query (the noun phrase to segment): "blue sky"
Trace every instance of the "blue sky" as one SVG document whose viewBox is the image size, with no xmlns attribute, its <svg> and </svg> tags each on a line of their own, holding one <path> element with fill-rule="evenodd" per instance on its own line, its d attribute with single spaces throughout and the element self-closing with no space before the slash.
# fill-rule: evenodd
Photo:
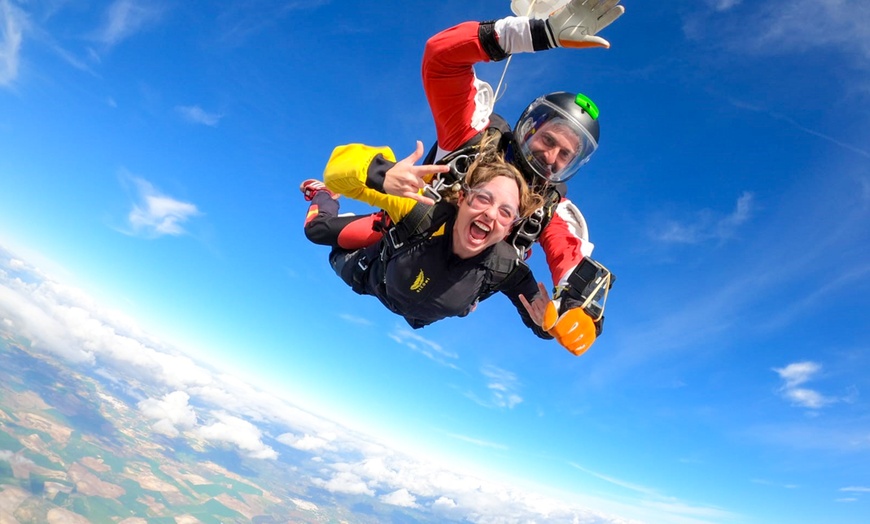
<svg viewBox="0 0 870 524">
<path fill-rule="evenodd" d="M 307 243 L 300 228 L 306 207 L 297 189 L 300 180 L 319 175 L 333 146 L 353 141 L 393 147 L 400 158 L 411 152 L 417 139 L 431 144 L 435 133 L 419 80 L 419 61 L 426 38 L 460 21 L 492 19 L 511 14 L 507 0 L 438 2 L 236 2 L 0 0 L 0 243 L 14 254 L 1 267 L 28 267 L 48 283 L 28 291 L 4 279 L 0 315 L 57 350 L 41 323 L 48 320 L 82 346 L 64 350 L 87 363 L 138 347 L 184 354 L 415 456 L 433 457 L 460 472 L 510 482 L 511 494 L 539 493 L 607 516 L 651 522 L 865 522 L 870 515 L 870 364 L 867 309 L 870 286 L 870 4 L 857 0 L 623 2 L 628 13 L 601 34 L 613 43 L 610 50 L 558 50 L 513 58 L 496 111 L 512 122 L 535 96 L 555 90 L 582 91 L 601 108 L 601 147 L 568 187 L 587 219 L 597 258 L 618 275 L 608 303 L 605 334 L 579 359 L 524 329 L 507 301 L 497 296 L 469 316 L 413 331 L 370 298 L 355 295 L 330 272 L 325 248 Z M 166 394 L 206 395 L 185 380 L 165 381 Z M 504 63 L 479 67 L 478 75 L 496 85 Z M 108 351 L 106 332 L 136 344 Z M 414 501 L 413 486 L 397 488 L 396 503 Z M 313 428 L 300 450 L 328 441 Z M 256 429 L 257 419 L 240 406 L 234 416 Z M 155 401 L 187 407 L 182 395 Z M 538 249 L 532 265 L 547 280 Z M 189 429 L 189 416 L 165 423 Z M 365 206 L 343 201 L 346 211 L 364 211 Z M 270 461 L 270 452 L 240 447 Z"/>
</svg>

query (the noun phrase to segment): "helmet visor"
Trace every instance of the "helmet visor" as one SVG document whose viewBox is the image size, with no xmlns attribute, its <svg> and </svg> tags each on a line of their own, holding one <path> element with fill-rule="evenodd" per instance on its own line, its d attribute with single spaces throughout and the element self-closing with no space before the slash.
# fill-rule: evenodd
<svg viewBox="0 0 870 524">
<path fill-rule="evenodd" d="M 597 142 L 581 122 L 557 106 L 540 97 L 530 106 L 517 126 L 515 135 L 521 152 L 526 161 L 538 175 L 551 182 L 564 182 L 574 175 L 582 165 L 586 163 L 597 148 Z"/>
</svg>

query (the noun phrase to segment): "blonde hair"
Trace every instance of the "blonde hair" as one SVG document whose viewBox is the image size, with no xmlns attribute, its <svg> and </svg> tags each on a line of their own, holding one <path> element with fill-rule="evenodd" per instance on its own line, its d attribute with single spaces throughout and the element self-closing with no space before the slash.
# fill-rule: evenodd
<svg viewBox="0 0 870 524">
<path fill-rule="evenodd" d="M 472 189 L 482 186 L 499 176 L 504 176 L 516 182 L 519 194 L 519 206 L 518 213 L 521 218 L 527 217 L 543 205 L 544 199 L 531 189 L 521 172 L 512 164 L 506 161 L 503 154 L 497 150 L 498 140 L 492 135 L 486 135 L 481 142 L 478 154 L 468 169 L 464 181 L 465 188 Z M 456 191 L 452 191 L 444 197 L 453 203 L 459 199 Z"/>
</svg>

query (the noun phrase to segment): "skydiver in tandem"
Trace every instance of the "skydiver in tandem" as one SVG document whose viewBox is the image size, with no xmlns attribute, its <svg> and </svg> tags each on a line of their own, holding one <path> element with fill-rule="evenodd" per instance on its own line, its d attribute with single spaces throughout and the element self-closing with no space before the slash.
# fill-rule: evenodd
<svg viewBox="0 0 870 524">
<path fill-rule="evenodd" d="M 558 47 L 610 47 L 597 33 L 625 13 L 618 0 L 573 0 L 543 19 L 514 15 L 492 22 L 465 22 L 437 34 L 426 43 L 422 67 L 423 83 L 436 126 L 437 142 L 422 165 L 415 165 L 423 156 L 422 142 L 410 156 L 398 162 L 391 149 L 352 144 L 335 148 L 325 170 L 323 182 L 309 178 L 299 186 L 309 205 L 304 232 L 311 242 L 331 246 L 330 262 L 337 274 L 358 293 L 376 296 L 388 309 L 404 317 L 412 327 L 419 328 L 446 317 L 467 315 L 481 301 L 500 291 L 512 301 L 525 324 L 540 338 L 554 339 L 576 356 L 584 353 L 602 332 L 605 302 L 614 277 L 604 266 L 592 259 L 587 224 L 580 210 L 566 198 L 566 183 L 599 147 L 599 110 L 588 96 L 560 91 L 536 98 L 522 113 L 513 131 L 503 118 L 492 113 L 492 88 L 475 77 L 474 63 L 502 60 L 514 53 L 541 51 Z M 524 261 L 534 241 L 542 245 L 555 289 L 552 299 L 545 285 L 537 283 Z M 384 211 L 363 216 L 339 216 L 339 194 L 367 203 Z"/>
</svg>

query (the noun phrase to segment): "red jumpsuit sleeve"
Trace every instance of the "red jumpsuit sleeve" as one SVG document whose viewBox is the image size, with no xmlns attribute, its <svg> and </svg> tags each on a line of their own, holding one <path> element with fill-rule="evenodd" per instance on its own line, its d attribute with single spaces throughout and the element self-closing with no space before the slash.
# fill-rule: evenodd
<svg viewBox="0 0 870 524">
<path fill-rule="evenodd" d="M 425 48 L 422 65 L 422 74 L 423 84 L 435 124 L 438 143 L 441 148 L 448 151 L 454 150 L 477 134 L 479 130 L 474 129 L 471 124 L 475 108 L 476 89 L 474 85 L 475 76 L 473 68 L 474 63 L 489 61 L 489 57 L 481 45 L 478 36 L 479 22 L 465 22 L 437 34 L 428 40 Z"/>
<path fill-rule="evenodd" d="M 565 278 L 583 260 L 583 240 L 576 234 L 572 225 L 556 212 L 541 233 L 538 240 L 544 252 L 551 275 L 553 285 L 558 287 L 560 280 Z"/>
</svg>

